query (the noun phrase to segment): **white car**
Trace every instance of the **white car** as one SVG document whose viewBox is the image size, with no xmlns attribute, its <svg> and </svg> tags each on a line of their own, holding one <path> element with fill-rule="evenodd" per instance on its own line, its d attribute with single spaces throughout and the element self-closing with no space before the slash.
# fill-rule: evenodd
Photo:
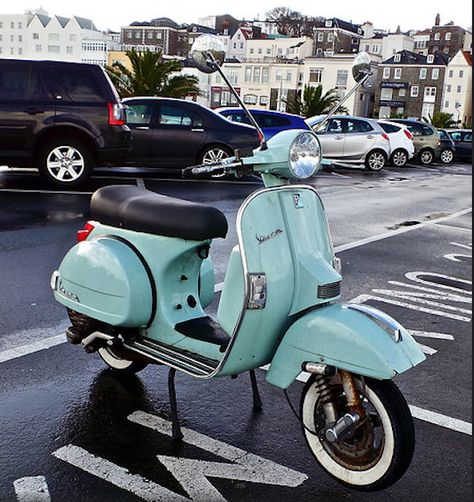
<svg viewBox="0 0 474 502">
<path fill-rule="evenodd" d="M 406 126 L 402 124 L 383 120 L 378 120 L 379 124 L 389 137 L 390 139 L 391 148 L 390 161 L 393 166 L 398 167 L 404 167 L 410 159 L 414 158 L 415 148 L 413 141 L 413 136 Z"/>
<path fill-rule="evenodd" d="M 373 171 L 381 171 L 390 157 L 391 149 L 389 137 L 375 120 L 366 118 L 342 115 L 332 117 L 319 129 L 318 125 L 326 116 L 317 116 L 306 119 L 306 123 L 316 132 L 321 144 L 323 157 L 336 163 L 349 164 L 365 164 L 366 168 Z"/>
</svg>

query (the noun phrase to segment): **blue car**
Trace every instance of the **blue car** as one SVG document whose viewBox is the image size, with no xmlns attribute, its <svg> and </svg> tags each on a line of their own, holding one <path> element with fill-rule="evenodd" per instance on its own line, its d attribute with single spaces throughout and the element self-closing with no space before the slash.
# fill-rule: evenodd
<svg viewBox="0 0 474 502">
<path fill-rule="evenodd" d="M 250 111 L 263 131 L 267 140 L 276 134 L 284 130 L 291 129 L 301 129 L 310 130 L 303 117 L 297 115 L 264 109 L 250 109 Z M 245 124 L 251 124 L 244 112 L 241 108 L 220 108 L 215 111 L 222 115 L 230 121 Z"/>
</svg>

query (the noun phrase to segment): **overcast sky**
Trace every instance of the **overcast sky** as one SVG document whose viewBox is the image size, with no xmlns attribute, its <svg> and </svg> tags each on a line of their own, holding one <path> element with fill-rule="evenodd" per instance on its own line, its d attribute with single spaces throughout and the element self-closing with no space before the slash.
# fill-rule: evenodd
<svg viewBox="0 0 474 502">
<path fill-rule="evenodd" d="M 197 22 L 198 18 L 210 15 L 229 14 L 239 19 L 253 19 L 257 17 L 264 18 L 267 11 L 277 6 L 286 5 L 307 15 L 314 16 L 337 17 L 360 24 L 368 20 L 372 21 L 376 28 L 395 30 L 399 24 L 404 32 L 413 29 L 424 29 L 433 26 L 436 13 L 440 12 L 442 25 L 450 21 L 465 28 L 471 27 L 472 9 L 471 0 L 341 0 L 330 2 L 302 0 L 258 0 L 241 0 L 234 2 L 219 0 L 184 1 L 174 0 L 163 2 L 152 0 L 140 0 L 129 2 L 122 2 L 115 0 L 81 0 L 77 2 L 64 2 L 64 0 L 40 0 L 39 5 L 30 0 L 16 0 L 8 3 L 2 0 L 0 7 L 0 14 L 24 13 L 25 10 L 41 7 L 49 13 L 69 17 L 73 15 L 92 19 L 98 28 L 102 30 L 111 29 L 116 31 L 134 21 L 147 21 L 157 17 L 168 17 L 179 23 L 188 23 Z"/>
</svg>

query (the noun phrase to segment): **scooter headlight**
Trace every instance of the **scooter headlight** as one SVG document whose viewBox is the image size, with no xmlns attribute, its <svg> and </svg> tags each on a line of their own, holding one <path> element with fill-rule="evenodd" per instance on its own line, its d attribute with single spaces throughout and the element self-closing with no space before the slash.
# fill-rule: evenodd
<svg viewBox="0 0 474 502">
<path fill-rule="evenodd" d="M 311 132 L 301 132 L 294 140 L 290 148 L 289 161 L 291 174 L 296 178 L 301 179 L 306 179 L 311 177 L 319 170 L 321 163 L 321 149 L 319 141 L 315 134 Z"/>
</svg>

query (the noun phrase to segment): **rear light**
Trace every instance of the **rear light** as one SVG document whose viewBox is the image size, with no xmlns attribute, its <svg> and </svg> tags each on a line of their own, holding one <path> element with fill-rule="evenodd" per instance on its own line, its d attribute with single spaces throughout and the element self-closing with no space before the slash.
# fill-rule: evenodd
<svg viewBox="0 0 474 502">
<path fill-rule="evenodd" d="M 390 141 L 389 136 L 385 133 L 383 133 L 382 136 L 385 140 Z"/>
<path fill-rule="evenodd" d="M 77 242 L 79 243 L 85 241 L 93 230 L 94 230 L 95 226 L 96 225 L 92 222 L 87 222 L 82 230 L 77 231 Z"/>
<path fill-rule="evenodd" d="M 108 124 L 114 126 L 118 126 L 125 125 L 126 122 L 125 117 L 125 112 L 124 108 L 121 104 L 117 103 L 112 103 L 107 103 L 108 109 Z"/>
<path fill-rule="evenodd" d="M 412 140 L 413 138 L 413 136 L 411 132 L 407 129 L 403 129 L 403 131 L 407 137 L 408 139 Z"/>
</svg>

